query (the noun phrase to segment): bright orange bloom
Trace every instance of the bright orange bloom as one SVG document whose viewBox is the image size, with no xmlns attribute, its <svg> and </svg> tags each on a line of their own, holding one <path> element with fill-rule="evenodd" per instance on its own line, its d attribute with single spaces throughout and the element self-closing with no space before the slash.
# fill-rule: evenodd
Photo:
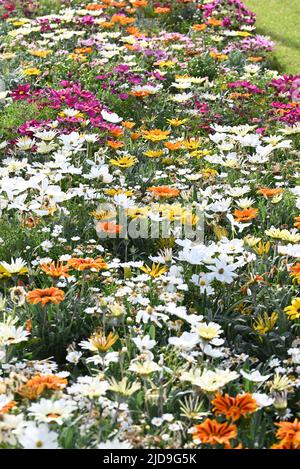
<svg viewBox="0 0 300 469">
<path fill-rule="evenodd" d="M 290 273 L 291 271 L 290 275 L 295 278 L 299 280 L 300 280 L 300 263 L 297 263 L 295 264 L 289 268 Z"/>
<path fill-rule="evenodd" d="M 178 196 L 180 192 L 179 190 L 175 188 L 171 188 L 167 186 L 151 186 L 153 187 L 149 187 L 147 190 L 155 196 L 165 198 L 169 198 L 176 197 Z"/>
<path fill-rule="evenodd" d="M 26 330 L 30 333 L 31 333 L 32 327 L 32 323 L 31 319 L 28 319 L 26 322 Z"/>
<path fill-rule="evenodd" d="M 132 5 L 137 8 L 140 7 L 146 7 L 148 3 L 147 0 L 133 0 L 135 1 L 131 1 Z"/>
<path fill-rule="evenodd" d="M 180 141 L 176 141 L 178 142 L 166 142 L 165 141 L 164 146 L 171 151 L 177 150 L 182 148 L 182 142 Z"/>
<path fill-rule="evenodd" d="M 135 125 L 135 123 L 130 121 L 124 121 L 120 124 L 127 129 L 132 129 Z"/>
<path fill-rule="evenodd" d="M 82 48 L 77 48 L 73 51 L 77 54 L 88 54 L 92 53 L 92 50 L 94 50 L 90 47 L 84 47 Z"/>
<path fill-rule="evenodd" d="M 193 25 L 192 29 L 198 31 L 202 31 L 207 28 L 207 26 L 204 22 L 203 24 L 197 24 Z"/>
<path fill-rule="evenodd" d="M 100 257 L 95 259 L 93 258 L 72 258 L 68 260 L 68 266 L 74 269 L 79 271 L 90 270 L 97 272 L 102 269 L 107 269 L 107 263 L 102 259 L 104 258 Z"/>
<path fill-rule="evenodd" d="M 65 278 L 71 276 L 67 273 L 69 269 L 67 265 L 63 265 L 61 261 L 56 263 L 52 262 L 50 264 L 42 263 L 40 266 L 43 271 L 44 272 L 51 277 L 56 278 L 64 277 Z"/>
<path fill-rule="evenodd" d="M 252 56 L 248 57 L 248 59 L 249 61 L 254 63 L 259 62 L 261 62 L 263 59 L 264 58 L 259 56 L 255 57 L 256 56 Z"/>
<path fill-rule="evenodd" d="M 48 303 L 52 303 L 57 304 L 64 300 L 65 295 L 63 291 L 55 287 L 50 287 L 52 288 L 40 289 L 36 289 L 28 293 L 27 298 L 27 302 L 31 304 L 36 304 L 41 303 L 42 308 L 43 307 Z"/>
<path fill-rule="evenodd" d="M 213 411 L 216 415 L 220 414 L 225 415 L 227 419 L 231 419 L 234 421 L 238 420 L 241 417 L 249 414 L 255 412 L 257 408 L 257 404 L 255 400 L 250 393 L 240 394 L 239 393 L 236 397 L 232 397 L 227 394 L 223 396 L 219 393 L 217 393 L 215 398 L 212 401 Z"/>
<path fill-rule="evenodd" d="M 111 21 L 114 23 L 118 23 L 121 25 L 125 25 L 130 24 L 136 21 L 134 20 L 136 19 L 128 17 L 122 14 L 116 14 L 112 16 Z"/>
<path fill-rule="evenodd" d="M 282 193 L 283 191 L 283 189 L 279 188 L 272 188 L 274 189 L 268 188 L 262 188 L 258 190 L 257 193 L 262 195 L 266 197 L 273 197 L 277 195 Z"/>
<path fill-rule="evenodd" d="M 258 209 L 254 208 L 247 208 L 249 209 L 239 210 L 235 210 L 234 213 L 234 217 L 237 222 L 246 222 L 257 217 L 258 213 Z"/>
<path fill-rule="evenodd" d="M 280 440 L 278 444 L 273 445 L 272 449 L 300 449 L 300 423 L 297 418 L 292 422 L 280 422 L 275 425 L 279 427 L 276 434 L 276 438 Z"/>
<path fill-rule="evenodd" d="M 122 225 L 116 224 L 113 222 L 105 221 L 107 222 L 99 222 L 96 227 L 101 231 L 105 232 L 109 234 L 119 234 L 123 227 Z"/>
<path fill-rule="evenodd" d="M 141 36 L 141 34 L 139 28 L 138 28 L 134 26 L 129 26 L 126 30 L 127 33 L 129 34 L 137 37 Z"/>
<path fill-rule="evenodd" d="M 137 132 L 135 132 L 131 133 L 131 136 L 130 136 L 133 141 L 134 139 L 134 141 L 140 138 L 141 137 L 141 133 Z"/>
<path fill-rule="evenodd" d="M 154 13 L 158 14 L 162 14 L 169 13 L 171 10 L 171 8 L 167 7 L 157 7 L 155 8 L 154 9 Z"/>
<path fill-rule="evenodd" d="M 227 446 L 230 445 L 230 440 L 236 438 L 237 434 L 237 427 L 233 424 L 229 425 L 228 423 L 219 423 L 218 421 L 207 418 L 204 422 L 200 424 L 195 426 L 195 432 L 193 435 L 193 439 L 200 439 L 201 443 L 213 445 L 219 444 L 221 445 L 223 444 Z"/>
<path fill-rule="evenodd" d="M 131 91 L 130 94 L 134 96 L 139 98 L 143 98 L 149 96 L 150 93 L 149 92 L 145 90 L 140 90 L 142 91 Z M 125 47 L 129 49 L 130 46 L 129 45 L 125 45 Z M 134 47 L 132 46 L 131 45 L 132 49 L 130 50 L 134 50 Z"/>
<path fill-rule="evenodd" d="M 84 8 L 87 10 L 92 11 L 96 11 L 106 8 L 106 6 L 105 5 L 95 4 L 89 4 Z"/>
<path fill-rule="evenodd" d="M 242 93 L 237 92 L 233 93 L 230 93 L 229 98 L 234 100 L 237 99 L 246 99 L 251 97 L 251 94 L 249 93 Z"/>
<path fill-rule="evenodd" d="M 108 29 L 113 27 L 114 25 L 114 23 L 106 21 L 101 23 L 101 27 L 105 29 L 107 28 Z"/>
<path fill-rule="evenodd" d="M 113 135 L 115 137 L 119 137 L 123 135 L 124 133 L 122 129 L 117 127 L 113 129 L 112 129 L 109 131 L 111 135 Z"/>
<path fill-rule="evenodd" d="M 296 228 L 300 229 L 300 216 L 296 216 L 298 217 L 295 217 L 295 221 L 294 225 Z"/>
<path fill-rule="evenodd" d="M 67 384 L 67 379 L 61 378 L 56 375 L 43 375 L 37 374 L 30 379 L 20 388 L 18 392 L 20 395 L 29 399 L 35 399 L 41 395 L 45 390 L 60 390 L 65 388 Z"/>
<path fill-rule="evenodd" d="M 228 58 L 228 55 L 220 53 L 215 52 L 211 51 L 213 52 L 210 52 L 210 56 L 215 59 L 220 61 L 225 60 Z"/>
<path fill-rule="evenodd" d="M 115 141 L 109 140 L 108 142 L 107 140 L 107 145 L 112 148 L 115 149 L 116 149 L 120 148 L 124 146 L 124 143 L 120 141 Z"/>
<path fill-rule="evenodd" d="M 15 407 L 16 407 L 17 403 L 13 400 L 9 402 L 1 408 L 0 409 L 0 415 L 2 415 L 9 412 L 9 410 Z"/>
<path fill-rule="evenodd" d="M 212 26 L 220 26 L 222 25 L 222 21 L 220 20 L 218 20 L 214 18 L 210 18 L 208 21 L 208 24 Z"/>
</svg>

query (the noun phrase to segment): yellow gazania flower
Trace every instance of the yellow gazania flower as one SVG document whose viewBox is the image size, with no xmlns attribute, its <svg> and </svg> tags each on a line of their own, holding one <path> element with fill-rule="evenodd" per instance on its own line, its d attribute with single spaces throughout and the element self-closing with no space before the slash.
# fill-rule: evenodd
<svg viewBox="0 0 300 469">
<path fill-rule="evenodd" d="M 183 146 L 188 150 L 197 150 L 199 147 L 201 143 L 201 141 L 197 139 L 193 138 L 188 139 L 183 141 Z"/>
<path fill-rule="evenodd" d="M 188 121 L 188 119 L 187 118 L 183 119 L 180 119 L 176 118 L 174 119 L 167 119 L 167 122 L 171 125 L 176 127 L 182 125 Z"/>
<path fill-rule="evenodd" d="M 129 207 L 126 212 L 128 216 L 132 219 L 137 219 L 146 218 L 148 214 L 150 209 L 147 207 Z"/>
<path fill-rule="evenodd" d="M 14 21 L 12 22 L 13 26 L 18 27 L 22 26 L 29 22 L 29 20 L 25 19 L 20 20 Z"/>
<path fill-rule="evenodd" d="M 208 150 L 193 150 L 195 151 L 190 152 L 190 156 L 194 157 L 198 159 L 202 158 L 210 154 L 211 152 Z"/>
<path fill-rule="evenodd" d="M 202 173 L 203 177 L 207 179 L 216 177 L 218 175 L 218 171 L 211 168 L 207 168 L 202 171 Z"/>
<path fill-rule="evenodd" d="M 36 57 L 43 58 L 47 58 L 48 55 L 52 54 L 52 51 L 50 50 L 35 49 L 31 51 L 28 52 L 32 55 Z"/>
<path fill-rule="evenodd" d="M 124 194 L 125 195 L 128 197 L 132 196 L 133 195 L 133 191 L 132 190 L 128 190 L 124 191 L 123 189 L 117 189 L 111 188 L 113 189 L 105 189 L 104 192 L 107 195 L 113 197 L 116 195 Z"/>
<path fill-rule="evenodd" d="M 153 130 L 147 131 L 143 131 L 143 135 L 145 139 L 154 142 L 160 141 L 168 138 L 170 131 L 163 131 L 160 129 L 155 129 Z"/>
<path fill-rule="evenodd" d="M 164 151 L 162 150 L 149 150 L 143 153 L 143 154 L 148 157 L 151 158 L 157 158 L 163 155 L 164 153 Z"/>
<path fill-rule="evenodd" d="M 153 278 L 157 278 L 162 275 L 168 270 L 167 267 L 161 267 L 160 264 L 157 264 L 153 263 L 151 269 L 148 265 L 140 267 L 141 270 Z"/>
<path fill-rule="evenodd" d="M 279 239 L 293 243 L 299 243 L 300 241 L 300 233 L 292 233 L 285 229 L 283 230 L 278 229 L 274 227 L 269 228 L 271 229 L 265 231 L 266 235 L 272 238 Z"/>
<path fill-rule="evenodd" d="M 252 35 L 252 34 L 246 31 L 237 31 L 235 32 L 236 36 L 244 37 L 248 37 Z"/>
<path fill-rule="evenodd" d="M 163 67 L 169 68 L 173 68 L 176 64 L 176 63 L 170 60 L 168 61 L 161 61 L 156 64 L 161 68 L 165 68 Z"/>
<path fill-rule="evenodd" d="M 220 53 L 210 52 L 210 56 L 215 59 L 221 61 L 228 59 L 228 55 Z"/>
<path fill-rule="evenodd" d="M 264 315 L 259 315 L 255 320 L 253 324 L 253 329 L 262 335 L 267 333 L 271 331 L 275 326 L 278 318 L 278 314 L 275 312 L 273 312 L 270 317 L 265 311 Z"/>
<path fill-rule="evenodd" d="M 41 74 L 42 72 L 38 68 L 32 67 L 33 68 L 23 69 L 22 71 L 23 75 L 28 76 L 37 76 Z"/>
<path fill-rule="evenodd" d="M 265 243 L 264 243 L 260 241 L 257 246 L 253 247 L 253 250 L 259 255 L 268 254 L 268 253 L 270 249 L 271 245 L 269 241 Z"/>
<path fill-rule="evenodd" d="M 247 235 L 244 239 L 244 241 L 248 246 L 253 248 L 255 246 L 261 241 L 261 238 L 252 236 L 251 235 Z"/>
<path fill-rule="evenodd" d="M 108 336 L 106 337 L 102 331 L 93 334 L 88 340 L 91 346 L 91 351 L 105 352 L 111 348 L 118 339 L 118 335 L 113 333 L 114 332 L 110 332 Z"/>
<path fill-rule="evenodd" d="M 112 218 L 116 215 L 115 214 L 113 211 L 105 210 L 99 210 L 101 211 L 96 210 L 91 212 L 90 211 L 90 215 L 94 217 L 97 220 L 107 220 Z"/>
<path fill-rule="evenodd" d="M 284 311 L 287 315 L 290 320 L 300 319 L 300 298 L 294 298 L 291 303 L 291 305 L 285 308 Z"/>
<path fill-rule="evenodd" d="M 68 58 L 72 60 L 85 61 L 87 61 L 87 57 L 83 55 L 74 53 L 70 53 L 69 55 L 68 53 Z"/>
<path fill-rule="evenodd" d="M 114 159 L 111 159 L 109 162 L 111 165 L 116 166 L 122 169 L 126 169 L 131 167 L 135 165 L 138 161 L 136 157 L 134 156 L 129 155 L 127 156 L 121 156 Z"/>
</svg>

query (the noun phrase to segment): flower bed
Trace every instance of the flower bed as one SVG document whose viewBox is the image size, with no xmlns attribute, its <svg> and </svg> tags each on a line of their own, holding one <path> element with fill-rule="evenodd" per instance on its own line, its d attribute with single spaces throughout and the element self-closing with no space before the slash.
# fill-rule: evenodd
<svg viewBox="0 0 300 469">
<path fill-rule="evenodd" d="M 96 3 L 72 1 L 40 2 L 0 0 L 0 78 L 0 150 L 1 158 L 0 181 L 0 448 L 244 448 L 299 449 L 300 293 L 300 187 L 299 182 L 300 76 L 280 76 L 268 67 L 268 55 L 275 43 L 255 33 L 255 15 L 239 0 L 190 1 L 106 0 Z"/>
</svg>

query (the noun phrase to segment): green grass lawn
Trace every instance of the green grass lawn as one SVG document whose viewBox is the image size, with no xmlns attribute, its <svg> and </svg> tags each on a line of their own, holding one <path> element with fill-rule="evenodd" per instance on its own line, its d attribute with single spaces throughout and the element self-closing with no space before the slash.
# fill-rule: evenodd
<svg viewBox="0 0 300 469">
<path fill-rule="evenodd" d="M 288 73 L 300 73 L 300 0 L 244 0 L 244 3 L 253 11 L 257 14 L 257 23 L 258 33 L 269 36 L 273 39 L 276 44 L 276 48 L 274 52 L 274 59 L 280 71 L 284 71 Z"/>
</svg>

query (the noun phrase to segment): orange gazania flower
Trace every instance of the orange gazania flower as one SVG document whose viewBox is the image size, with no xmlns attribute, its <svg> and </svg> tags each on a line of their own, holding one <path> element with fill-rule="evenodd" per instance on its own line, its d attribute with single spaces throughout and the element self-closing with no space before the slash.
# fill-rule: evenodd
<svg viewBox="0 0 300 469">
<path fill-rule="evenodd" d="M 272 449 L 300 449 L 300 423 L 297 418 L 292 422 L 280 422 L 275 425 L 279 427 L 275 436 L 280 440 L 278 444 L 273 445 Z"/>
<path fill-rule="evenodd" d="M 77 54 L 88 54 L 92 53 L 92 50 L 94 50 L 90 47 L 84 47 L 82 48 L 75 48 L 74 52 Z"/>
<path fill-rule="evenodd" d="M 279 188 L 272 188 L 274 189 L 268 188 L 260 188 L 257 192 L 257 193 L 262 195 L 266 197 L 273 197 L 277 195 L 282 193 L 283 191 L 283 189 Z"/>
<path fill-rule="evenodd" d="M 127 129 L 132 129 L 135 125 L 135 123 L 130 121 L 124 121 L 120 124 Z"/>
<path fill-rule="evenodd" d="M 208 24 L 212 26 L 220 26 L 222 25 L 222 21 L 220 20 L 218 20 L 214 18 L 210 18 L 208 21 Z"/>
<path fill-rule="evenodd" d="M 108 29 L 113 27 L 114 25 L 114 23 L 107 21 L 101 23 L 101 28 Z"/>
<path fill-rule="evenodd" d="M 18 390 L 18 394 L 29 399 L 35 399 L 41 395 L 45 390 L 59 390 L 64 389 L 67 384 L 67 379 L 61 378 L 56 375 L 43 375 L 37 374 L 30 379 Z"/>
<path fill-rule="evenodd" d="M 223 396 L 218 392 L 213 400 L 212 399 L 213 411 L 216 415 L 220 414 L 225 415 L 227 419 L 231 419 L 234 421 L 238 420 L 242 416 L 247 415 L 256 411 L 257 407 L 257 403 L 250 393 L 240 394 L 239 393 L 236 397 L 232 397 L 227 394 Z"/>
<path fill-rule="evenodd" d="M 13 400 L 9 402 L 1 408 L 0 409 L 0 415 L 2 415 L 9 412 L 9 410 L 15 407 L 16 407 L 17 403 Z"/>
<path fill-rule="evenodd" d="M 63 291 L 55 287 L 50 287 L 52 288 L 40 289 L 36 289 L 28 293 L 27 298 L 27 302 L 31 304 L 36 304 L 41 303 L 42 308 L 43 307 L 48 303 L 52 303 L 57 304 L 64 300 L 65 295 Z"/>
<path fill-rule="evenodd" d="M 138 28 L 134 26 L 129 26 L 126 30 L 127 33 L 129 34 L 137 37 L 141 36 L 141 34 L 139 28 Z"/>
<path fill-rule="evenodd" d="M 137 132 L 133 132 L 133 134 L 132 132 L 130 138 L 135 141 L 136 140 L 137 140 L 141 137 L 141 133 Z"/>
<path fill-rule="evenodd" d="M 249 209 L 239 210 L 235 210 L 234 213 L 234 217 L 237 222 L 246 222 L 257 217 L 258 213 L 258 209 L 254 208 L 247 208 Z"/>
<path fill-rule="evenodd" d="M 108 140 L 107 143 L 108 146 L 114 149 L 116 149 L 120 148 L 124 146 L 124 142 L 118 141 Z"/>
<path fill-rule="evenodd" d="M 122 225 L 116 224 L 113 222 L 108 221 L 104 222 L 101 222 L 97 223 L 96 228 L 99 230 L 109 234 L 119 234 L 121 231 L 123 227 Z"/>
<path fill-rule="evenodd" d="M 92 11 L 96 11 L 106 8 L 106 6 L 105 5 L 97 4 L 89 4 L 84 8 L 87 10 Z"/>
<path fill-rule="evenodd" d="M 228 58 L 228 55 L 224 54 L 211 51 L 210 54 L 211 57 L 215 59 L 220 61 L 225 60 Z"/>
<path fill-rule="evenodd" d="M 297 279 L 298 280 L 300 280 L 300 263 L 297 263 L 295 264 L 289 268 L 291 277 L 293 277 Z"/>
<path fill-rule="evenodd" d="M 207 25 L 204 23 L 200 24 L 197 24 L 193 25 L 192 29 L 198 31 L 202 31 L 207 28 Z"/>
<path fill-rule="evenodd" d="M 123 135 L 124 133 L 122 129 L 118 127 L 115 127 L 117 128 L 112 129 L 109 131 L 111 135 L 113 135 L 115 137 L 119 137 Z"/>
<path fill-rule="evenodd" d="M 249 93 L 245 93 L 233 92 L 235 93 L 230 93 L 229 98 L 234 100 L 237 99 L 246 99 L 251 97 L 251 94 Z"/>
<path fill-rule="evenodd" d="M 300 216 L 296 216 L 298 217 L 295 217 L 295 221 L 294 225 L 296 228 L 300 229 Z"/>
<path fill-rule="evenodd" d="M 178 141 L 174 142 L 170 141 L 164 143 L 164 146 L 171 151 L 175 151 L 176 150 L 181 149 L 183 144 L 182 141 Z"/>
<path fill-rule="evenodd" d="M 146 7 L 148 3 L 147 0 L 133 0 L 135 1 L 131 1 L 132 5 L 137 8 L 142 7 Z"/>
<path fill-rule="evenodd" d="M 65 278 L 71 276 L 67 273 L 69 269 L 67 265 L 63 265 L 63 263 L 61 262 L 56 262 L 58 263 L 51 262 L 50 264 L 42 263 L 40 266 L 43 271 L 44 272 L 51 277 L 56 278 L 64 277 Z"/>
<path fill-rule="evenodd" d="M 171 10 L 171 8 L 167 7 L 157 7 L 155 8 L 154 9 L 154 13 L 158 14 L 162 14 L 169 13 Z"/>
<path fill-rule="evenodd" d="M 193 439 L 200 439 L 201 443 L 213 445 L 222 444 L 229 446 L 230 444 L 230 440 L 236 438 L 237 434 L 237 427 L 233 424 L 229 425 L 228 423 L 219 423 L 218 421 L 207 418 L 204 422 L 200 424 L 195 426 L 195 432 L 193 435 Z"/>
<path fill-rule="evenodd" d="M 93 258 L 72 258 L 68 260 L 68 266 L 74 269 L 79 271 L 90 270 L 97 272 L 102 269 L 107 269 L 107 263 L 102 259 L 104 258 L 100 257 L 95 259 Z"/>
<path fill-rule="evenodd" d="M 130 24 L 136 21 L 134 20 L 136 19 L 128 17 L 122 14 L 116 14 L 112 16 L 111 21 L 114 23 L 118 23 L 121 25 L 125 25 Z"/>
<path fill-rule="evenodd" d="M 263 57 L 259 56 L 251 56 L 247 58 L 249 59 L 248 60 L 251 62 L 255 63 L 257 62 L 261 62 L 263 59 Z"/>
<path fill-rule="evenodd" d="M 149 92 L 145 90 L 140 90 L 142 91 L 131 91 L 130 94 L 134 96 L 139 98 L 143 98 L 149 96 L 150 93 Z M 129 45 L 125 45 L 125 47 L 129 49 L 130 46 Z M 132 46 L 131 45 L 132 49 L 129 50 L 134 50 L 134 47 Z"/>
<path fill-rule="evenodd" d="M 178 196 L 180 191 L 179 190 L 175 188 L 171 188 L 167 186 L 151 186 L 153 187 L 149 187 L 147 190 L 155 196 L 165 198 L 169 198 L 176 197 Z"/>
</svg>

